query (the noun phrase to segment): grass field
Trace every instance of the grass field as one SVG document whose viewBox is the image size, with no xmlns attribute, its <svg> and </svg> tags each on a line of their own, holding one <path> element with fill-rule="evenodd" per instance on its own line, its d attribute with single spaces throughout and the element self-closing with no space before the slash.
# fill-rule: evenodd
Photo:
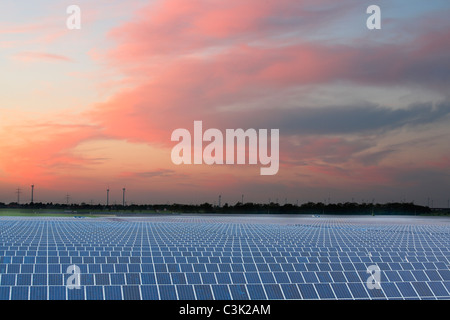
<svg viewBox="0 0 450 320">
<path fill-rule="evenodd" d="M 112 216 L 116 216 L 113 214 L 97 214 L 94 212 L 61 212 L 61 210 L 43 210 L 21 209 L 0 209 L 0 216 L 10 216 L 21 217 L 19 216 L 28 217 L 68 217 L 79 216 L 95 218 L 97 217 Z"/>
<path fill-rule="evenodd" d="M 191 214 L 189 213 L 181 212 L 177 212 L 169 210 L 164 211 L 152 210 L 138 210 L 128 211 L 130 210 L 120 211 L 84 210 L 78 210 L 74 211 L 58 209 L 34 209 L 12 208 L 0 208 L 0 216 L 31 217 L 68 217 L 79 216 L 95 218 L 102 217 L 126 216 L 143 215 L 156 215 L 164 214 L 162 215 L 183 214 Z M 439 217 L 440 216 L 446 217 L 450 216 L 450 211 L 443 210 L 441 211 L 435 211 L 428 213 L 416 215 L 419 216 L 428 216 L 430 217 L 435 216 Z M 215 213 L 201 212 L 203 213 L 190 213 L 192 214 L 206 215 L 210 214 L 215 215 L 223 215 L 219 213 Z M 237 213 L 225 213 L 225 215 L 234 215 Z M 261 212 L 260 214 L 255 214 L 264 216 L 267 214 Z M 301 214 L 299 215 L 310 216 L 309 214 Z M 394 214 L 390 216 L 398 216 Z M 384 215 L 376 215 L 380 217 Z M 249 215 L 256 215 L 252 213 Z"/>
</svg>

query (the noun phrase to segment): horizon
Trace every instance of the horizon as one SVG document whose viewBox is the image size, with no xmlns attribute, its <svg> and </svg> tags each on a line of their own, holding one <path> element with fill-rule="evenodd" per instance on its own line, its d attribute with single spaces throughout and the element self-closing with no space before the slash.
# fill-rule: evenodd
<svg viewBox="0 0 450 320">
<path fill-rule="evenodd" d="M 128 201 L 128 199 L 123 197 L 123 192 L 120 201 L 116 199 L 111 201 L 109 194 L 110 189 L 106 189 L 106 195 L 104 201 L 95 202 L 92 198 L 88 201 L 83 200 L 77 201 L 72 201 L 69 193 L 65 195 L 65 202 L 51 201 L 41 201 L 33 196 L 33 200 L 24 201 L 20 197 L 15 201 L 5 202 L 0 199 L 0 203 L 8 206 L 13 205 L 21 206 L 46 205 L 50 204 L 60 206 L 99 206 L 108 207 L 151 206 L 171 206 L 175 205 L 192 206 L 200 206 L 208 203 L 214 207 L 234 206 L 257 205 L 267 206 L 268 205 L 300 207 L 309 204 L 322 205 L 326 206 L 335 205 L 344 205 L 348 204 L 357 205 L 372 205 L 407 204 L 426 207 L 432 209 L 450 209 L 450 199 L 448 199 L 445 206 L 435 206 L 433 198 L 428 198 L 426 204 L 417 203 L 413 200 L 408 200 L 403 198 L 398 201 L 393 200 L 389 201 L 380 202 L 373 198 L 362 199 L 358 200 L 353 198 L 347 201 L 334 201 L 330 198 L 326 199 L 314 201 L 309 200 L 301 201 L 297 199 L 290 201 L 286 198 L 282 199 L 276 198 L 269 198 L 267 202 L 261 201 L 245 201 L 243 195 L 236 201 L 223 201 L 222 195 L 217 196 L 215 200 L 194 203 L 193 201 L 188 202 L 172 202 L 168 201 L 162 202 L 138 202 Z M 20 195 L 24 192 L 20 189 Z M 122 204 L 125 200 L 125 205 Z"/>
<path fill-rule="evenodd" d="M 37 0 L 30 4 L 7 0 L 0 2 L 0 60 L 2 92 L 0 99 L 0 202 L 11 203 L 17 200 L 19 187 L 21 203 L 31 202 L 31 185 L 35 185 L 33 202 L 66 203 L 67 194 L 74 203 L 105 203 L 109 188 L 109 203 L 122 203 L 122 188 L 126 188 L 126 202 L 131 203 L 215 203 L 238 203 L 244 194 L 244 203 L 299 202 L 359 203 L 364 201 L 380 203 L 408 202 L 436 208 L 448 208 L 450 200 L 450 76 L 450 2 L 439 0 L 360 1 L 268 0 L 187 1 L 183 0 L 77 1 L 70 3 L 52 0 Z M 267 165 L 249 161 L 256 153 L 261 157 L 262 142 L 246 150 L 246 144 L 232 144 L 235 154 L 245 155 L 244 161 L 228 161 L 222 165 L 218 160 L 228 149 L 228 143 L 215 144 L 223 131 L 238 130 L 277 132 L 277 140 L 271 140 L 271 147 L 279 142 L 272 176 L 259 174 Z M 194 137 L 193 164 L 180 161 L 176 164 L 171 154 L 177 144 L 170 136 L 181 128 Z M 370 15 L 366 11 L 371 4 L 381 7 L 381 29 L 370 30 L 366 23 Z M 196 149 L 194 121 L 202 121 L 203 128 L 213 131 L 214 143 L 201 134 L 202 148 Z M 70 29 L 71 15 L 66 11 L 69 5 L 80 6 L 80 28 Z"/>
</svg>

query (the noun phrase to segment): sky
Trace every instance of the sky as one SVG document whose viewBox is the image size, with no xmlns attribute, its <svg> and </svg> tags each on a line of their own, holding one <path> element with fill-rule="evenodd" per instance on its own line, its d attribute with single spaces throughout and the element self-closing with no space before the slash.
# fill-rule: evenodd
<svg viewBox="0 0 450 320">
<path fill-rule="evenodd" d="M 309 202 L 410 202 L 447 208 L 450 194 L 450 2 L 446 0 L 375 0 L 365 1 L 343 0 L 130 0 L 68 1 L 44 0 L 24 1 L 2 0 L 0 6 L 0 202 L 17 201 L 17 188 L 21 189 L 20 202 L 29 202 L 33 183 L 35 202 L 65 202 L 68 194 L 72 203 L 106 203 L 106 189 L 110 188 L 110 203 L 121 203 L 125 187 L 127 204 L 178 203 L 217 203 L 220 194 L 222 203 L 236 204 L 244 194 L 244 202 L 304 203 Z M 260 175 L 260 165 L 200 165 L 174 164 L 170 154 L 176 144 L 170 137 L 175 129 L 184 128 L 193 133 L 193 121 L 202 121 L 204 129 L 279 129 L 279 169 L 276 175 Z M 378 5 L 381 10 L 381 30 L 369 30 L 366 25 L 369 5 Z M 67 29 L 67 7 L 76 4 L 81 10 L 81 29 Z"/>
</svg>

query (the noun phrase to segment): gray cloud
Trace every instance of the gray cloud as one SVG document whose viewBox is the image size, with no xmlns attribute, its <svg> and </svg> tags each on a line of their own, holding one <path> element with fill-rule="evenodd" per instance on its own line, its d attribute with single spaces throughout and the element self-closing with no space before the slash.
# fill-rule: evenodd
<svg viewBox="0 0 450 320">
<path fill-rule="evenodd" d="M 253 122 L 254 127 L 265 128 L 280 128 L 280 134 L 289 135 L 295 135 L 300 134 L 304 135 L 311 134 L 319 135 L 326 134 L 365 134 L 380 133 L 401 128 L 407 126 L 412 127 L 434 123 L 450 115 L 450 101 L 445 101 L 434 105 L 430 103 L 425 103 L 412 105 L 405 109 L 393 109 L 373 104 L 369 104 L 357 106 L 333 106 L 317 108 L 305 108 L 282 110 L 260 111 L 257 115 L 253 115 L 253 120 L 245 119 L 246 127 L 249 127 L 249 122 Z"/>
<path fill-rule="evenodd" d="M 377 164 L 383 159 L 393 153 L 397 151 L 398 150 L 390 149 L 385 149 L 387 150 L 376 151 L 378 152 L 373 152 L 359 156 L 355 158 L 364 165 L 373 165 Z"/>
<path fill-rule="evenodd" d="M 169 176 L 175 173 L 175 171 L 167 169 L 160 169 L 162 170 L 158 170 L 142 172 L 135 173 L 136 175 L 137 176 L 145 178 L 151 178 L 156 177 Z"/>
</svg>

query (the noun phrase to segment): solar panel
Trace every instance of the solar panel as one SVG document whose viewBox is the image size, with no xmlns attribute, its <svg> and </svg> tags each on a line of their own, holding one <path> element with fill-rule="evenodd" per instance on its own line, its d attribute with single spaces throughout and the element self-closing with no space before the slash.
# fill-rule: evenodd
<svg viewBox="0 0 450 320">
<path fill-rule="evenodd" d="M 331 283 L 332 290 L 333 290 L 335 294 L 337 299 L 352 299 L 352 296 L 346 284 L 344 283 Z"/>
<path fill-rule="evenodd" d="M 140 279 L 140 274 L 138 273 L 127 273 L 126 276 L 126 281 L 127 285 L 137 285 L 141 284 Z"/>
<path fill-rule="evenodd" d="M 49 276 L 48 281 L 49 285 L 63 285 L 63 276 L 62 274 L 58 274 L 52 273 L 54 274 L 49 273 L 48 278 Z"/>
<path fill-rule="evenodd" d="M 174 285 L 160 285 L 159 287 L 159 291 L 161 299 L 164 300 L 177 300 L 176 290 Z"/>
<path fill-rule="evenodd" d="M 11 299 L 14 300 L 28 300 L 28 297 L 29 287 L 25 286 L 15 286 L 11 288 Z"/>
<path fill-rule="evenodd" d="M 86 287 L 82 287 L 79 289 L 67 289 L 67 296 L 68 300 L 84 300 L 85 298 L 84 292 L 85 288 Z"/>
<path fill-rule="evenodd" d="M 326 283 L 331 283 L 333 280 L 330 274 L 330 273 L 321 271 L 323 272 L 316 272 L 316 275 L 319 281 L 319 282 Z"/>
<path fill-rule="evenodd" d="M 147 300 L 159 300 L 158 287 L 155 285 L 142 285 L 141 287 L 140 285 L 141 291 L 142 299 Z"/>
<path fill-rule="evenodd" d="M 233 284 L 235 285 L 229 285 L 229 289 L 233 300 L 248 300 L 249 298 L 248 293 L 247 295 L 247 290 L 245 285 L 239 285 Z"/>
<path fill-rule="evenodd" d="M 243 273 L 239 272 L 234 272 L 230 274 L 232 281 L 232 283 L 237 284 L 246 283 L 245 277 Z"/>
<path fill-rule="evenodd" d="M 297 286 L 294 284 L 280 284 L 281 288 L 286 299 L 301 299 L 301 296 Z"/>
<path fill-rule="evenodd" d="M 203 284 L 213 284 L 217 283 L 215 278 L 214 273 L 200 273 L 200 274 L 202 281 Z"/>
<path fill-rule="evenodd" d="M 87 286 L 86 289 L 86 298 L 89 300 L 103 300 L 103 290 L 101 286 Z"/>
<path fill-rule="evenodd" d="M 94 275 L 95 281 L 95 285 L 103 286 L 106 285 L 110 285 L 110 283 L 109 274 L 96 274 Z"/>
<path fill-rule="evenodd" d="M 194 270 L 193 271 L 193 266 L 190 264 L 186 264 L 188 263 L 184 264 L 184 263 L 180 265 L 181 271 L 182 272 L 188 273 L 188 272 L 192 273 Z"/>
<path fill-rule="evenodd" d="M 243 264 L 239 263 L 232 263 L 231 266 L 233 272 L 241 272 L 245 271 L 244 268 Z"/>
<path fill-rule="evenodd" d="M 17 285 L 30 286 L 31 286 L 31 274 L 18 274 L 17 276 L 16 283 Z"/>
<path fill-rule="evenodd" d="M 159 272 L 166 273 L 168 272 L 167 267 L 167 265 L 162 263 L 158 263 L 154 265 L 154 268 L 155 272 Z"/>
<path fill-rule="evenodd" d="M 196 273 L 186 273 L 186 276 L 188 284 L 199 284 L 203 283 L 201 281 L 200 274 Z"/>
<path fill-rule="evenodd" d="M 290 283 L 289 277 L 288 276 L 286 272 L 274 272 L 273 274 L 278 284 L 279 283 Z"/>
<path fill-rule="evenodd" d="M 444 281 L 450 281 L 450 270 L 444 266 L 440 266 L 443 268 L 440 270 L 438 270 L 438 272 L 441 277 Z"/>
<path fill-rule="evenodd" d="M 54 286 L 50 285 L 48 288 L 49 296 L 49 300 L 66 300 L 66 287 L 64 286 Z"/>
<path fill-rule="evenodd" d="M 122 300 L 121 286 L 105 286 L 104 289 L 105 300 Z"/>
<path fill-rule="evenodd" d="M 194 285 L 195 292 L 198 300 L 211 300 L 213 299 L 213 295 L 211 289 L 212 288 L 208 285 Z"/>
<path fill-rule="evenodd" d="M 432 297 L 434 296 L 433 293 L 429 287 L 426 282 L 413 282 L 411 283 L 417 293 L 420 297 Z"/>
<path fill-rule="evenodd" d="M 371 299 L 377 299 L 384 298 L 386 297 L 382 289 L 383 287 L 383 281 L 380 286 L 381 288 L 381 290 L 375 289 L 368 289 L 367 291 Z"/>
<path fill-rule="evenodd" d="M 302 298 L 307 300 L 318 299 L 318 296 L 314 287 L 312 284 L 297 284 L 298 287 L 301 294 Z"/>
<path fill-rule="evenodd" d="M 123 273 L 111 273 L 110 276 L 111 285 L 121 285 L 125 284 L 125 277 Z"/>
<path fill-rule="evenodd" d="M 230 300 L 232 299 L 230 291 L 227 285 L 215 285 L 217 286 L 212 286 L 213 293 L 216 300 Z"/>
<path fill-rule="evenodd" d="M 335 297 L 335 296 L 332 289 L 328 283 L 316 283 L 318 284 L 314 284 L 316 290 L 321 300 L 322 299 L 334 299 Z"/>
<path fill-rule="evenodd" d="M 248 286 L 247 284 L 247 289 L 250 299 L 255 300 L 263 300 L 267 299 L 263 286 L 259 284 L 249 284 Z"/>
<path fill-rule="evenodd" d="M 158 284 L 171 284 L 171 281 L 170 274 L 168 273 L 157 272 L 156 275 L 156 280 Z"/>
<path fill-rule="evenodd" d="M 47 287 L 45 286 L 34 286 L 30 287 L 30 300 L 47 300 Z"/>
<path fill-rule="evenodd" d="M 228 217 L 219 223 L 220 218 L 200 219 L 169 217 L 159 217 L 157 222 L 146 218 L 132 219 L 124 218 L 119 222 L 106 219 L 78 220 L 62 218 L 38 219 L 0 217 L 0 226 L 9 225 L 0 234 L 0 299 L 194 299 L 335 299 L 391 299 L 428 298 L 449 299 L 450 274 L 448 268 L 450 254 L 448 249 L 449 225 L 373 225 L 362 227 L 343 221 L 325 219 L 317 220 L 308 225 L 252 224 L 234 224 L 226 222 L 237 218 Z M 68 276 L 66 270 L 73 263 L 80 268 L 82 289 L 69 290 L 65 286 Z M 375 263 L 381 270 L 381 290 L 367 288 L 366 281 L 368 277 L 366 268 Z"/>
<path fill-rule="evenodd" d="M 267 298 L 271 300 L 284 299 L 284 296 L 282 292 L 279 284 L 265 284 L 264 287 L 267 297 Z"/>
<path fill-rule="evenodd" d="M 186 278 L 184 273 L 178 272 L 174 273 L 169 274 L 171 275 L 172 283 L 175 284 L 187 284 Z"/>
<path fill-rule="evenodd" d="M 434 282 L 427 282 L 428 285 L 432 291 L 435 297 L 448 297 L 449 294 L 445 288 L 445 286 L 440 282 L 436 282 L 432 281 Z"/>
<path fill-rule="evenodd" d="M 261 281 L 259 277 L 258 273 L 254 272 L 248 272 L 244 274 L 246 278 L 246 282 L 250 284 L 254 284 L 261 283 Z"/>
<path fill-rule="evenodd" d="M 365 286 L 361 283 L 348 283 L 348 286 L 352 294 L 355 299 L 368 299 L 369 296 L 368 295 L 365 289 Z"/>
<path fill-rule="evenodd" d="M 193 286 L 189 285 L 177 285 L 176 288 L 178 299 L 183 300 L 195 300 L 195 295 L 194 291 Z"/>
</svg>

